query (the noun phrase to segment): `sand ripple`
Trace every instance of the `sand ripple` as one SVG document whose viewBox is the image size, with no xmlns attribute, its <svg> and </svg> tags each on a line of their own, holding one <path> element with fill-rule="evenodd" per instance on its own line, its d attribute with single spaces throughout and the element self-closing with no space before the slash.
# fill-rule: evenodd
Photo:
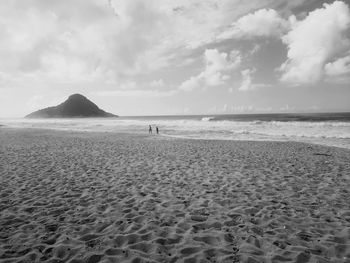
<svg viewBox="0 0 350 263">
<path fill-rule="evenodd" d="M 308 145 L 299 143 L 197 141 L 170 139 L 153 136 L 147 137 L 118 134 L 76 133 L 36 130 L 19 130 L 1 129 L 0 137 L 0 262 L 134 262 L 250 262 L 350 262 L 350 150 Z"/>
</svg>

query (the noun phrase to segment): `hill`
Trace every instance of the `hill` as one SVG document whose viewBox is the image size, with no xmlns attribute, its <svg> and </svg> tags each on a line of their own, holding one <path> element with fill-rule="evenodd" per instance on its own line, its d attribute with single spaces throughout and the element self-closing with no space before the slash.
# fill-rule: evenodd
<svg viewBox="0 0 350 263">
<path fill-rule="evenodd" d="M 30 114 L 25 117 L 28 118 L 63 118 L 84 117 L 119 117 L 111 113 L 106 112 L 101 109 L 95 104 L 84 96 L 80 94 L 72 94 L 67 100 L 60 104 L 56 106 L 41 109 Z"/>
</svg>

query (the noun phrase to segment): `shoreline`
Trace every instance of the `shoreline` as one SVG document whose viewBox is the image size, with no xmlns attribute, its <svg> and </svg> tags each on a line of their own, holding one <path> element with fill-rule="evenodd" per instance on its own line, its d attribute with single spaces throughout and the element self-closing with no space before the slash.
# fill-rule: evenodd
<svg viewBox="0 0 350 263">
<path fill-rule="evenodd" d="M 345 262 L 350 260 L 350 192 L 350 150 L 341 148 L 309 144 L 300 142 L 238 141 L 180 139 L 157 136 L 102 132 L 87 132 L 8 128 L 0 130 L 0 183 L 0 261 L 7 262 L 142 262 L 313 262 Z"/>
<path fill-rule="evenodd" d="M 297 143 L 308 144 L 316 146 L 320 146 L 350 150 L 350 149 L 343 145 L 330 145 L 328 144 L 309 141 L 305 141 L 291 140 L 288 139 L 284 140 L 262 140 L 264 139 L 258 140 L 234 139 L 202 138 L 189 137 L 178 135 L 171 135 L 160 133 L 159 135 L 155 134 L 150 135 L 146 132 L 137 132 L 131 133 L 133 132 L 115 131 L 107 130 L 103 131 L 81 130 L 64 129 L 54 128 L 29 127 L 11 127 L 4 125 L 0 124 L 0 128 L 4 128 L 10 130 L 31 130 L 46 131 L 50 132 L 55 131 L 60 132 L 75 133 L 80 134 L 78 133 L 86 134 L 84 133 L 99 134 L 124 135 L 146 137 L 160 137 L 165 139 L 167 138 L 177 140 L 187 140 L 212 141 L 235 142 L 269 142 L 292 143 Z"/>
</svg>

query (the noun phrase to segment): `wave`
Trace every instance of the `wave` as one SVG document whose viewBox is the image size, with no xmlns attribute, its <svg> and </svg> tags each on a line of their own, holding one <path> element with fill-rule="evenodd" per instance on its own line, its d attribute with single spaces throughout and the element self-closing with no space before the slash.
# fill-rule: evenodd
<svg viewBox="0 0 350 263">
<path fill-rule="evenodd" d="M 210 121 L 215 119 L 215 117 L 204 117 L 200 120 L 205 121 Z"/>
<path fill-rule="evenodd" d="M 314 133 L 316 134 L 309 133 L 305 133 L 301 132 L 289 133 L 279 132 L 281 133 L 268 131 L 262 132 L 242 131 L 232 131 L 233 135 L 241 135 L 262 136 L 268 136 L 272 138 L 277 138 L 281 137 L 290 138 L 303 138 L 332 139 L 350 139 L 350 135 L 346 134 L 332 134 L 328 135 L 323 133 Z"/>
<path fill-rule="evenodd" d="M 224 119 L 218 119 L 213 116 L 206 116 L 199 119 L 198 117 L 175 118 L 167 117 L 157 118 L 120 118 L 111 120 L 109 119 L 46 119 L 39 120 L 25 119 L 21 119 L 10 121 L 1 121 L 1 124 L 11 127 L 21 127 L 84 131 L 122 132 L 141 133 L 148 133 L 148 125 L 156 125 L 159 127 L 161 134 L 186 138 L 236 140 L 303 140 L 323 142 L 335 140 L 344 140 L 349 141 L 350 148 L 350 122 L 338 121 L 321 121 L 317 122 L 301 121 L 263 121 L 259 120 L 245 121 L 240 121 Z"/>
<path fill-rule="evenodd" d="M 275 121 L 272 121 L 264 123 L 277 126 L 287 126 L 314 127 L 320 126 L 329 127 L 346 127 L 350 128 L 350 122 L 342 122 L 326 121 L 318 122 L 298 121 L 291 121 L 287 122 Z"/>
</svg>

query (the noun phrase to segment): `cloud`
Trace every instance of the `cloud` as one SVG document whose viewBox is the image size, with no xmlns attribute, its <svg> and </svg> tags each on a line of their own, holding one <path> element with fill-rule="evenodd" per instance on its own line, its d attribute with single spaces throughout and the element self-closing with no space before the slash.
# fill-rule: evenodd
<svg viewBox="0 0 350 263">
<path fill-rule="evenodd" d="M 187 80 L 186 80 L 180 85 L 179 89 L 185 91 L 191 91 L 196 89 L 200 87 L 202 79 L 201 74 L 200 75 L 191 77 Z"/>
<path fill-rule="evenodd" d="M 272 86 L 271 84 L 257 83 L 253 83 L 253 79 L 252 75 L 256 72 L 256 69 L 254 68 L 252 69 L 246 69 L 241 71 L 242 82 L 238 90 L 241 91 L 249 91 L 258 89 L 263 88 L 267 88 Z M 233 92 L 233 88 L 231 88 L 230 87 L 229 92 Z"/>
<path fill-rule="evenodd" d="M 109 64 L 109 59 L 106 55 L 108 50 L 106 41 L 111 33 L 118 30 L 108 17 L 108 10 L 105 6 L 97 4 L 93 1 L 82 1 L 78 0 L 68 8 L 63 1 L 30 1 L 26 2 L 16 1 L 1 3 L 0 14 L 0 29 L 4 36 L 0 40 L 0 58 L 2 62 L 0 66 L 0 71 L 7 75 L 9 79 L 15 79 L 23 83 L 31 83 L 35 85 L 39 82 L 69 83 L 74 82 L 84 83 L 95 81 L 104 82 L 113 78 Z"/>
<path fill-rule="evenodd" d="M 195 0 L 191 1 L 155 0 L 110 0 L 106 1 L 90 0 L 77 0 L 72 3 L 68 0 L 54 1 L 31 0 L 27 1 L 14 0 L 1 2 L 0 15 L 0 28 L 2 35 L 0 42 L 0 70 L 7 74 L 16 75 L 16 79 L 20 79 L 25 74 L 39 75 L 38 79 L 46 79 L 56 81 L 67 78 L 62 82 L 115 81 L 122 76 L 133 76 L 137 74 L 144 74 L 164 68 L 170 65 L 174 59 L 175 53 L 178 58 L 187 51 L 205 45 L 214 41 L 216 35 L 238 17 L 255 8 L 265 6 L 270 0 L 253 0 L 243 4 L 240 0 Z M 54 57 L 59 60 L 60 66 L 49 60 Z M 67 67 L 74 64 L 74 69 L 70 69 L 67 76 Z"/>
<path fill-rule="evenodd" d="M 242 80 L 241 85 L 239 88 L 240 91 L 245 91 L 254 90 L 255 88 L 252 83 L 252 74 L 257 70 L 255 69 L 246 69 L 241 71 Z"/>
<path fill-rule="evenodd" d="M 249 52 L 250 55 L 254 55 L 255 54 L 261 50 L 261 46 L 259 44 L 255 44 L 251 50 Z"/>
<path fill-rule="evenodd" d="M 226 80 L 230 78 L 230 76 L 225 74 L 225 72 L 235 69 L 241 64 L 242 59 L 239 51 L 235 50 L 231 51 L 230 54 L 224 53 L 225 52 L 220 53 L 217 49 L 207 49 L 204 54 L 206 63 L 206 68 L 203 74 L 207 84 L 211 86 L 216 86 L 222 84 Z"/>
<path fill-rule="evenodd" d="M 90 92 L 93 95 L 104 97 L 137 97 L 154 98 L 167 97 L 175 95 L 179 90 L 169 90 L 164 89 L 164 83 L 162 79 L 158 79 L 160 80 L 155 80 L 149 83 L 149 85 L 139 85 L 134 81 L 127 80 L 119 83 L 115 86 L 110 87 L 113 89 L 108 89 L 97 91 Z"/>
<path fill-rule="evenodd" d="M 166 15 L 162 14 L 158 8 L 154 6 L 154 1 L 121 1 L 117 2 L 121 4 L 115 8 L 119 13 L 117 16 L 108 1 L 78 0 L 73 4 L 66 0 L 58 1 L 44 1 L 34 0 L 25 2 L 15 0 L 7 3 L 1 3 L 0 14 L 0 31 L 4 32 L 0 42 L 0 57 L 1 61 L 0 70 L 6 74 L 14 76 L 18 79 L 25 78 L 29 75 L 35 76 L 42 81 L 50 82 L 77 83 L 96 82 L 103 83 L 116 81 L 120 76 L 141 71 L 145 72 L 164 65 L 166 59 L 156 47 L 166 29 Z"/>
<path fill-rule="evenodd" d="M 190 77 L 190 78 L 182 83 L 179 88 L 180 90 L 189 91 L 193 90 L 201 86 L 218 86 L 224 84 L 230 77 L 229 72 L 239 67 L 241 63 L 242 58 L 240 52 L 236 50 L 231 51 L 229 54 L 224 52 L 220 53 L 217 49 L 206 49 L 204 53 L 205 68 L 202 72 L 195 76 Z"/>
<path fill-rule="evenodd" d="M 334 57 L 349 49 L 350 42 L 345 33 L 349 28 L 350 24 L 350 13 L 349 8 L 344 2 L 336 1 L 331 4 L 324 4 L 323 7 L 310 12 L 304 20 L 298 21 L 294 18 L 289 32 L 282 39 L 288 48 L 288 60 L 278 69 L 282 72 L 281 81 L 297 85 L 304 84 L 315 84 L 323 79 L 325 71 L 325 65 Z M 332 72 L 336 66 L 341 67 L 342 60 L 336 64 L 328 64 L 328 72 Z"/>
<path fill-rule="evenodd" d="M 26 105 L 27 105 L 29 109 L 34 110 L 36 110 L 42 107 L 43 103 L 43 100 L 44 96 L 42 95 L 37 94 L 37 95 L 32 96 L 27 100 Z"/>
<path fill-rule="evenodd" d="M 104 97 L 133 97 L 152 98 L 156 98 L 169 97 L 174 95 L 179 91 L 175 90 L 165 90 L 165 91 L 153 89 L 152 90 L 148 89 L 149 90 L 136 89 L 138 90 L 104 90 L 92 92 L 89 94 Z"/>
<path fill-rule="evenodd" d="M 120 90 L 114 93 L 123 96 L 164 96 L 171 93 L 166 90 L 174 87 L 174 83 L 178 83 L 187 78 L 178 89 L 188 91 L 202 88 L 218 86 L 233 82 L 234 74 L 243 63 L 246 68 L 252 68 L 257 60 L 248 56 L 266 45 L 261 38 L 278 37 L 291 27 L 291 22 L 284 18 L 288 12 L 280 12 L 292 1 L 253 0 L 249 1 L 235 0 L 132 0 L 75 0 L 73 4 L 70 0 L 30 0 L 26 1 L 12 0 L 0 2 L 0 89 L 6 87 L 13 93 L 28 94 L 29 97 L 49 90 L 59 96 L 66 94 L 73 90 L 81 92 L 101 91 Z M 330 76 L 336 72 L 346 71 L 348 63 L 334 59 L 348 56 L 340 53 L 325 60 L 324 71 Z M 294 66 L 297 60 L 292 54 L 281 74 L 286 75 L 290 65 Z M 244 39 L 251 42 L 245 47 L 234 41 L 219 41 L 227 38 Z M 250 79 L 250 85 L 244 84 L 251 89 L 264 86 L 253 82 L 251 72 L 245 83 Z M 243 57 L 239 51 L 228 52 L 233 48 L 242 48 L 240 52 L 252 52 Z M 292 31 L 296 28 L 296 24 L 305 20 L 292 23 Z M 261 49 L 256 57 L 265 57 Z M 302 5 L 307 0 L 296 0 L 298 4 Z M 291 39 L 286 45 L 292 46 L 295 39 Z M 202 69 L 197 67 L 203 59 Z M 251 51 L 247 51 L 247 47 L 251 47 L 255 45 Z M 345 11 L 340 10 L 339 19 Z M 310 32 L 308 37 L 313 36 L 314 32 Z M 150 90 L 143 94 L 141 90 Z M 217 35 L 223 36 L 218 40 Z"/>
<path fill-rule="evenodd" d="M 124 90 L 128 91 L 133 90 L 137 90 L 138 86 L 137 88 L 137 83 L 134 81 L 126 81 L 121 83 L 120 84 L 119 82 L 117 86 L 119 90 Z"/>
<path fill-rule="evenodd" d="M 325 67 L 326 74 L 329 76 L 337 76 L 346 74 L 350 73 L 350 55 L 345 57 L 340 58 L 333 62 L 329 63 L 326 64 Z"/>
<path fill-rule="evenodd" d="M 218 39 L 244 38 L 264 37 L 268 37 L 273 36 L 277 37 L 283 34 L 287 30 L 289 26 L 289 22 L 281 17 L 274 9 L 261 9 L 253 13 L 246 15 L 242 17 L 231 25 L 230 28 L 223 32 L 218 36 Z"/>
<path fill-rule="evenodd" d="M 164 86 L 165 85 L 163 79 L 158 79 L 160 80 L 153 80 L 150 84 L 151 87 L 155 88 L 159 88 Z"/>
</svg>

